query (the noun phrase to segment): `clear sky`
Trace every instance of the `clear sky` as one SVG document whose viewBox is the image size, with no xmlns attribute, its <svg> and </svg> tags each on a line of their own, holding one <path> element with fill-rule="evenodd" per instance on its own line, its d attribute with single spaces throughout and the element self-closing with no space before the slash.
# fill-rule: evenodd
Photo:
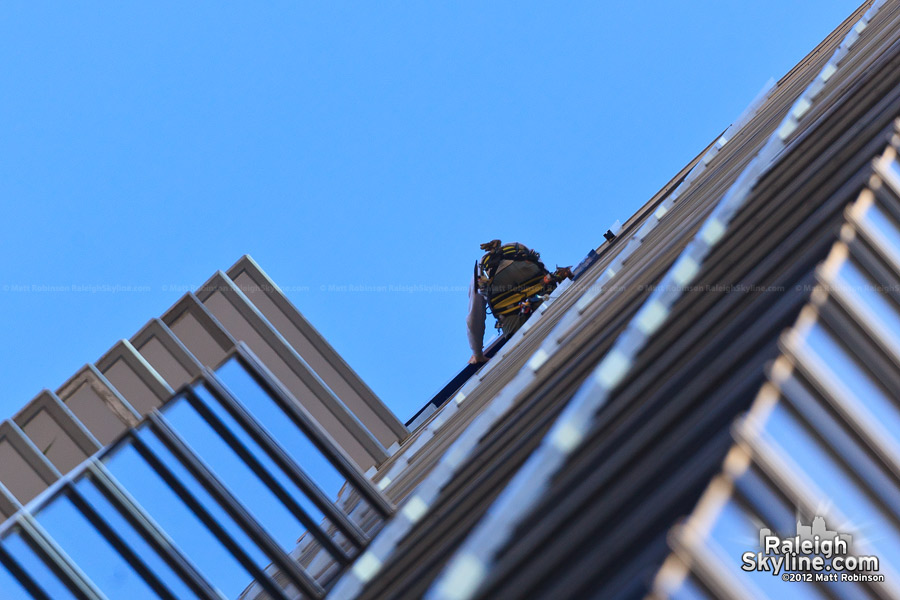
<svg viewBox="0 0 900 600">
<path fill-rule="evenodd" d="M 285 289 L 287 295 L 403 421 L 409 417 L 464 364 L 469 355 L 464 326 L 467 284 L 481 243 L 497 237 L 538 248 L 548 266 L 577 264 L 615 220 L 625 220 L 737 117 L 770 77 L 778 79 L 857 7 L 856 0 L 700 0 L 692 2 L 466 2 L 66 3 L 4 2 L 0 8 L 0 193 L 2 208 L 0 287 L 0 418 L 9 417 L 43 388 L 55 389 L 86 362 L 93 362 L 120 338 L 127 338 L 197 285 L 247 252 Z M 350 291 L 346 286 L 409 288 L 420 291 Z M 128 286 L 140 291 L 107 291 Z"/>
</svg>

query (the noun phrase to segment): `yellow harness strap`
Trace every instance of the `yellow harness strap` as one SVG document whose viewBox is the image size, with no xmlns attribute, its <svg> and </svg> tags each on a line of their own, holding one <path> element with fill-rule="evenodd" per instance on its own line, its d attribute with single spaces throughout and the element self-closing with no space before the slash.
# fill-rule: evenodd
<svg viewBox="0 0 900 600">
<path fill-rule="evenodd" d="M 496 315 L 508 314 L 518 309 L 518 303 L 536 294 L 542 290 L 544 286 L 543 281 L 543 276 L 539 276 L 526 283 L 524 289 L 508 292 L 509 295 L 504 294 L 502 300 L 493 303 L 492 310 Z"/>
</svg>

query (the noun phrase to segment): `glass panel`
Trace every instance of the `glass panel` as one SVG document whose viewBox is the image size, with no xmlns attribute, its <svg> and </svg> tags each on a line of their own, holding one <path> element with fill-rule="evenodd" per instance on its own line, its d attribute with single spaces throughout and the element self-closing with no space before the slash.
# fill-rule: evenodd
<svg viewBox="0 0 900 600">
<path fill-rule="evenodd" d="M 229 516 L 224 507 L 215 500 L 206 490 L 199 481 L 192 476 L 188 470 L 164 444 L 149 427 L 135 429 L 135 434 L 145 443 L 187 489 L 200 504 L 243 550 L 258 568 L 272 571 L 274 567 L 270 567 L 273 561 L 263 548 L 256 544 L 236 520 Z M 289 596 L 294 597 L 300 595 L 292 583 L 288 582 L 283 585 Z"/>
<path fill-rule="evenodd" d="M 844 290 L 850 293 L 872 312 L 878 319 L 881 325 L 896 335 L 900 335 L 900 316 L 896 305 L 887 297 L 877 291 L 878 285 L 852 261 L 845 261 L 838 271 L 837 283 Z"/>
<path fill-rule="evenodd" d="M 31 600 L 33 597 L 26 591 L 15 577 L 5 567 L 1 562 L 0 565 L 0 593 L 5 600 Z"/>
<path fill-rule="evenodd" d="M 900 162 L 899 164 L 896 159 L 891 161 L 888 165 L 888 167 L 896 179 L 897 178 L 900 182 Z"/>
<path fill-rule="evenodd" d="M 33 580 L 39 584 L 49 597 L 55 600 L 75 600 L 75 596 L 71 592 L 25 541 L 19 531 L 16 530 L 3 540 L 3 545 L 9 553 L 30 576 Z"/>
<path fill-rule="evenodd" d="M 310 516 L 316 523 L 324 523 L 323 527 L 328 527 L 329 523 L 325 518 L 323 513 L 293 481 L 267 454 L 238 423 L 213 395 L 204 386 L 195 386 L 195 392 L 211 410 L 245 446 L 262 465 L 266 468 L 294 499 Z"/>
<path fill-rule="evenodd" d="M 305 528 L 292 513 L 273 493 L 257 475 L 232 449 L 184 398 L 170 404 L 164 411 L 165 419 L 190 446 L 197 456 L 208 466 L 235 497 L 257 520 L 281 547 L 289 551 L 294 547 L 299 536 L 304 532 Z"/>
<path fill-rule="evenodd" d="M 147 565 L 177 598 L 198 598 L 187 585 L 171 568 L 165 561 L 143 538 L 105 496 L 100 491 L 92 481 L 87 478 L 83 478 L 75 486 L 85 500 L 100 514 L 109 525 L 142 559 Z"/>
<path fill-rule="evenodd" d="M 703 592 L 697 582 L 691 577 L 685 577 L 680 586 L 669 594 L 669 598 L 673 600 L 705 600 L 709 598 L 709 596 Z"/>
<path fill-rule="evenodd" d="M 760 473 L 757 467 L 753 464 L 736 482 L 741 498 L 749 507 L 749 512 L 759 514 L 763 521 L 770 524 L 768 527 L 783 537 L 788 537 L 796 533 L 796 526 L 798 510 L 779 495 L 767 478 Z M 870 597 L 864 590 L 863 584 L 847 582 L 830 582 L 826 584 L 834 596 L 843 600 L 854 600 Z"/>
<path fill-rule="evenodd" d="M 250 374 L 246 372 L 237 359 L 231 359 L 217 370 L 217 375 L 225 384 L 234 397 L 238 399 L 253 415 L 319 486 L 331 500 L 335 500 L 345 480 L 331 463 L 266 392 L 258 386 Z"/>
<path fill-rule="evenodd" d="M 258 566 L 265 567 L 271 562 L 266 555 L 248 536 L 241 527 L 190 473 L 151 430 L 145 427 L 135 432 L 141 439 L 168 468 L 199 502 L 243 549 Z"/>
<path fill-rule="evenodd" d="M 823 327 L 820 323 L 816 323 L 810 330 L 806 338 L 806 344 L 836 376 L 839 381 L 843 383 L 846 391 L 854 396 L 871 412 L 875 419 L 884 425 L 884 429 L 900 443 L 900 409 L 881 387 L 875 382 L 874 378 L 863 369 L 862 365 L 852 358 L 832 334 Z"/>
<path fill-rule="evenodd" d="M 857 481 L 849 475 L 843 465 L 813 438 L 811 432 L 781 403 L 774 408 L 765 425 L 765 431 L 785 450 L 785 455 L 798 465 L 845 517 L 854 519 L 850 524 L 828 524 L 846 529 L 850 526 L 869 544 L 874 548 L 874 553 L 884 560 L 898 565 L 900 560 L 900 533 L 893 522 L 880 508 L 876 506 Z M 862 554 L 851 546 L 851 553 Z"/>
<path fill-rule="evenodd" d="M 756 466 L 752 465 L 734 482 L 743 501 L 766 522 L 770 524 L 770 528 L 781 533 L 793 531 L 796 525 L 796 508 L 787 503 L 783 497 L 774 489 L 766 477 L 761 474 Z"/>
<path fill-rule="evenodd" d="M 878 458 L 868 451 L 868 446 L 853 434 L 854 428 L 845 420 L 823 403 L 818 401 L 808 389 L 807 384 L 798 380 L 793 380 L 788 384 L 792 389 L 790 406 L 801 421 L 821 439 L 826 440 L 825 444 L 833 454 L 839 456 L 848 471 L 862 481 L 861 485 L 870 492 L 873 498 L 885 505 L 887 511 L 900 512 L 900 488 L 896 479 Z"/>
<path fill-rule="evenodd" d="M 864 223 L 871 226 L 881 234 L 890 251 L 894 254 L 896 260 L 900 261 L 900 230 L 893 218 L 889 215 L 878 205 L 874 203 L 865 213 L 862 219 Z"/>
<path fill-rule="evenodd" d="M 251 437 L 247 431 L 233 418 L 219 401 L 205 387 L 196 386 L 195 390 L 197 394 L 212 411 L 262 464 L 305 511 L 326 535 L 330 535 L 345 550 L 351 547 L 342 534 L 336 530 L 329 519 L 325 518 L 322 512 L 292 481 Z M 294 556 L 304 555 L 310 559 L 303 562 L 305 567 L 312 563 L 312 557 L 322 548 L 298 522 L 296 530 L 298 534 L 290 544 L 282 546 Z M 322 583 L 322 572 L 313 571 L 309 572 Z"/>
<path fill-rule="evenodd" d="M 812 600 L 820 597 L 813 586 L 782 582 L 781 573 L 774 575 L 772 571 L 756 571 L 748 572 L 741 569 L 743 554 L 747 552 L 757 553 L 762 550 L 759 543 L 760 529 L 768 526 L 749 514 L 734 501 L 729 500 L 719 514 L 709 535 L 724 552 L 717 555 L 731 570 L 731 575 L 740 582 L 749 581 L 770 598 L 779 598 L 789 593 L 795 598 Z"/>
<path fill-rule="evenodd" d="M 152 468 L 144 460 L 133 447 L 126 445 L 104 460 L 108 469 L 155 521 L 172 538 L 179 548 L 199 569 L 208 580 L 228 599 L 236 598 L 253 579 L 240 563 Z M 224 515 L 213 513 L 217 519 Z"/>
<path fill-rule="evenodd" d="M 37 520 L 65 552 L 105 595 L 110 598 L 127 597 L 131 599 L 146 599 L 151 600 L 158 597 L 127 561 L 121 556 L 106 538 L 97 531 L 66 495 L 58 495 L 54 501 L 42 509 L 36 516 Z"/>
</svg>

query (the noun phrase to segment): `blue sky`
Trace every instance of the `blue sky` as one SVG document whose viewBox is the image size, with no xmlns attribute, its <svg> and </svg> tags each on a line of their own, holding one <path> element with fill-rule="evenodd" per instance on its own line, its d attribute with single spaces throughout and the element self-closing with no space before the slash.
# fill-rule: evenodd
<svg viewBox="0 0 900 600">
<path fill-rule="evenodd" d="M 386 2 L 376 3 L 66 3 L 4 2 L 0 9 L 0 192 L 3 209 L 0 279 L 0 418 L 10 416 L 44 387 L 55 389 L 77 370 L 176 302 L 184 292 L 248 252 L 402 420 L 412 415 L 469 357 L 465 334 L 466 286 L 480 243 L 496 237 L 534 246 L 549 266 L 577 264 L 616 219 L 623 221 L 736 118 L 769 78 L 783 75 L 858 6 L 856 1 L 700 1 L 689 3 Z M 438 287 L 440 291 L 334 291 L 342 286 Z M 142 291 L 102 291 L 130 285 Z"/>
</svg>

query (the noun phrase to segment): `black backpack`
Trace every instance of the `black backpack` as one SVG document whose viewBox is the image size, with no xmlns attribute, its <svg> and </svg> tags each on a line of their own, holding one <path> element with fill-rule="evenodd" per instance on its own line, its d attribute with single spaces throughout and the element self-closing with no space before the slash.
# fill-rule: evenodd
<svg viewBox="0 0 900 600">
<path fill-rule="evenodd" d="M 540 254 L 519 243 L 500 244 L 485 254 L 475 267 L 476 286 L 486 297 L 492 313 L 496 317 L 520 311 L 520 303 L 544 292 L 548 282 L 546 278 L 549 274 L 540 259 Z M 501 270 L 497 272 L 503 261 L 514 261 Z"/>
</svg>

